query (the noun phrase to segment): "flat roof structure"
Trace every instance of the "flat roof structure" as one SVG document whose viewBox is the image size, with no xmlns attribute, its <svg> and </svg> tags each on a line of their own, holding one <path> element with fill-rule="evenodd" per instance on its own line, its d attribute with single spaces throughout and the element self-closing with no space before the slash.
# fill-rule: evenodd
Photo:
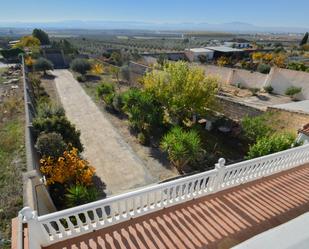
<svg viewBox="0 0 309 249">
<path fill-rule="evenodd" d="M 215 46 L 211 47 L 207 47 L 205 48 L 211 50 L 215 51 L 227 53 L 234 52 L 243 52 L 243 50 L 242 49 L 238 49 L 225 46 Z"/>
<path fill-rule="evenodd" d="M 309 100 L 305 100 L 301 101 L 293 102 L 282 104 L 271 106 L 274 108 L 281 109 L 294 112 L 299 112 L 309 114 Z"/>
<path fill-rule="evenodd" d="M 188 50 L 192 51 L 190 52 L 201 53 L 213 52 L 214 51 L 206 48 L 192 48 Z"/>
</svg>

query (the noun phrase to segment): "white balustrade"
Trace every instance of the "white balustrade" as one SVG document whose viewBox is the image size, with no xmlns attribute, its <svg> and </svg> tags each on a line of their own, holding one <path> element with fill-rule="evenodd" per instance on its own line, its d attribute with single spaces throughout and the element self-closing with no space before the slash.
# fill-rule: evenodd
<svg viewBox="0 0 309 249">
<path fill-rule="evenodd" d="M 32 212 L 28 208 L 24 208 L 20 213 L 23 217 L 24 222 L 28 222 L 30 238 L 31 248 L 35 249 L 55 243 L 59 241 L 78 236 L 128 220 L 132 218 L 140 216 L 202 196 L 245 183 L 279 172 L 298 166 L 309 163 L 309 145 L 302 146 L 277 153 L 227 166 L 224 159 L 220 159 L 216 165 L 215 169 L 205 172 L 160 184 L 145 187 L 138 190 L 111 197 L 76 207 L 37 217 L 36 212 Z M 31 235 L 35 238 L 31 240 Z"/>
</svg>

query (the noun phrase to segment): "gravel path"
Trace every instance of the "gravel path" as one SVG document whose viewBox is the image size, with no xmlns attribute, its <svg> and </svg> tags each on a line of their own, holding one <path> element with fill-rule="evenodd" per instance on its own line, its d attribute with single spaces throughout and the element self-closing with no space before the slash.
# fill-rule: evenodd
<svg viewBox="0 0 309 249">
<path fill-rule="evenodd" d="M 56 88 L 60 99 L 69 120 L 76 125 L 77 129 L 81 130 L 81 140 L 85 149 L 83 153 L 84 157 L 96 168 L 96 175 L 107 185 L 107 195 L 116 194 L 153 183 L 156 181 L 149 173 L 147 169 L 143 163 L 119 134 L 105 116 L 86 93 L 68 70 L 54 70 Z"/>
</svg>

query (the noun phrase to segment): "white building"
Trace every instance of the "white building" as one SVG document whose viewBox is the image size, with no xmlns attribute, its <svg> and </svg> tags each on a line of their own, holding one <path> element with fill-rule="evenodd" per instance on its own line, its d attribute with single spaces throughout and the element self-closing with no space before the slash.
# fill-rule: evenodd
<svg viewBox="0 0 309 249">
<path fill-rule="evenodd" d="M 246 48 L 250 48 L 251 46 L 249 41 L 244 39 L 240 39 L 240 38 L 238 39 L 233 39 L 229 41 L 225 42 L 224 41 L 224 46 L 235 48 L 239 48 L 241 49 Z"/>
<path fill-rule="evenodd" d="M 206 58 L 206 60 L 211 60 L 213 59 L 214 51 L 206 48 L 190 48 L 192 49 L 187 49 L 185 50 L 185 54 L 189 61 L 192 62 L 200 61 L 200 56 L 205 56 Z"/>
</svg>

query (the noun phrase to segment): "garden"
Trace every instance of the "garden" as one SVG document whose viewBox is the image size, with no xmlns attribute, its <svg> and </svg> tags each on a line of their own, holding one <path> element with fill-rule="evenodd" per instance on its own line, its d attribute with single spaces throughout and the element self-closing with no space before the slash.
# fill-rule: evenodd
<svg viewBox="0 0 309 249">
<path fill-rule="evenodd" d="M 158 151 L 161 159 L 165 157 L 169 162 L 181 175 L 198 171 L 204 171 L 212 168 L 220 157 L 226 158 L 228 163 L 249 159 L 283 150 L 294 146 L 295 135 L 288 133 L 282 132 L 273 124 L 276 122 L 274 117 L 264 115 L 253 118 L 248 117 L 243 119 L 241 123 L 237 123 L 219 114 L 220 108 L 215 98 L 219 90 L 217 79 L 206 76 L 200 68 L 190 66 L 185 62 L 170 63 L 166 62 L 162 65 L 157 65 L 142 78 L 139 83 L 132 86 L 122 76 L 120 71 L 115 75 L 109 67 L 101 65 L 101 71 L 96 73 L 94 69 L 101 63 L 78 59 L 78 64 L 86 65 L 83 70 L 76 66 L 76 61 L 72 61 L 71 68 L 78 79 L 94 74 L 98 77 L 96 81 L 81 81 L 82 86 L 98 105 L 105 108 L 105 111 L 116 117 L 123 126 L 128 126 L 131 136 L 135 137 L 137 142 L 142 145 Z"/>
</svg>

